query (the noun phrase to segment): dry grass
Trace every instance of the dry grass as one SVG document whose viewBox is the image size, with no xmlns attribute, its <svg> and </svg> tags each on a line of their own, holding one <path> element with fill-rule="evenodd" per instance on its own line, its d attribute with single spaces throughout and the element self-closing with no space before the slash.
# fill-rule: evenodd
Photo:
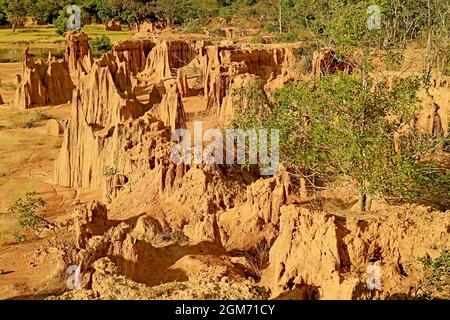
<svg viewBox="0 0 450 320">
<path fill-rule="evenodd" d="M 11 29 L 0 29 L 0 47 L 6 47 L 11 44 L 16 45 L 51 46 L 65 44 L 65 38 L 57 34 L 53 25 L 30 27 L 17 29 L 14 34 Z M 95 24 L 91 25 L 83 26 L 82 30 L 92 38 L 94 38 L 100 35 L 107 35 L 114 42 L 128 38 L 134 33 L 132 31 L 126 30 L 118 32 L 119 31 L 105 31 L 103 24 Z"/>
<path fill-rule="evenodd" d="M 0 82 L 0 88 L 4 90 L 13 91 L 15 91 L 17 89 L 17 85 L 11 82 Z"/>
<path fill-rule="evenodd" d="M 38 176 L 42 170 L 41 165 L 45 166 L 48 161 L 55 159 L 59 151 L 60 139 L 41 133 L 43 128 L 24 129 L 26 128 L 40 126 L 45 124 L 46 115 L 39 111 L 19 112 L 11 112 L 14 110 L 0 109 L 0 123 L 3 127 L 0 131 L 0 245 L 15 242 L 15 234 L 17 230 L 17 219 L 12 215 L 6 212 L 9 205 L 27 192 L 33 191 L 37 189 L 42 179 Z"/>
<path fill-rule="evenodd" d="M 13 114 L 7 118 L 1 121 L 1 125 L 8 128 L 31 128 L 37 125 L 42 124 L 41 122 L 49 119 L 50 117 L 40 111 L 24 111 L 26 112 L 21 112 Z"/>
</svg>

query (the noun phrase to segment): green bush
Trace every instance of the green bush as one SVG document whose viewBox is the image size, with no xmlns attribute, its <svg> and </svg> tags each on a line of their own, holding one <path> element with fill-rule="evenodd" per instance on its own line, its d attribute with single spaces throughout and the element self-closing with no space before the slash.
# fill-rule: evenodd
<svg viewBox="0 0 450 320">
<path fill-rule="evenodd" d="M 283 33 L 277 34 L 274 40 L 278 43 L 289 43 L 296 42 L 300 40 L 299 34 L 294 32 L 289 32 L 291 33 Z"/>
<path fill-rule="evenodd" d="M 201 34 L 203 33 L 203 29 L 202 26 L 207 24 L 203 23 L 200 23 L 197 18 L 197 20 L 190 22 L 186 23 L 183 29 L 185 33 Z"/>
<path fill-rule="evenodd" d="M 253 36 L 250 40 L 250 42 L 255 44 L 259 44 L 263 43 L 263 39 L 261 35 L 257 35 Z"/>
<path fill-rule="evenodd" d="M 118 170 L 116 168 L 108 166 L 105 166 L 103 171 L 103 175 L 106 177 L 113 177 L 118 174 Z"/>
<path fill-rule="evenodd" d="M 66 10 L 62 9 L 64 10 L 60 10 L 57 18 L 55 19 L 54 24 L 54 25 L 56 29 L 56 33 L 59 35 L 64 36 L 68 30 L 67 27 L 67 20 L 69 17 L 69 16 L 66 11 Z"/>
<path fill-rule="evenodd" d="M 14 234 L 14 239 L 16 244 L 20 244 L 25 242 L 26 240 L 26 235 L 25 235 L 22 233 L 18 231 L 17 230 Z"/>
<path fill-rule="evenodd" d="M 45 201 L 41 198 L 36 198 L 36 192 L 27 192 L 24 198 L 20 198 L 13 203 L 8 207 L 8 212 L 17 215 L 19 219 L 19 227 L 24 231 L 28 230 L 32 230 L 38 235 L 46 228 L 54 225 L 45 218 Z M 18 232 L 15 236 L 17 242 L 22 242 L 26 239 L 24 234 Z"/>
<path fill-rule="evenodd" d="M 106 52 L 113 49 L 113 45 L 110 38 L 106 35 L 102 35 L 91 40 L 90 45 L 94 52 L 94 54 L 100 54 L 104 52 Z"/>
<path fill-rule="evenodd" d="M 433 260 L 426 258 L 421 259 L 426 268 L 429 270 L 429 274 L 427 278 L 424 283 L 425 295 L 431 298 L 438 298 L 449 299 L 450 295 L 450 252 L 444 250 L 439 257 Z"/>
<path fill-rule="evenodd" d="M 450 207 L 449 193 L 450 177 L 449 172 L 444 166 L 430 162 L 418 161 L 418 156 L 430 150 L 438 149 L 441 139 L 425 134 L 421 134 L 412 125 L 418 107 L 416 95 L 421 79 L 410 78 L 396 81 L 390 87 L 385 83 L 376 83 L 359 75 L 347 75 L 339 74 L 327 76 L 310 84 L 302 83 L 288 84 L 273 95 L 274 105 L 265 108 L 264 93 L 255 86 L 238 93 L 246 97 L 237 101 L 249 101 L 248 105 L 242 107 L 234 122 L 235 127 L 246 129 L 255 128 L 280 129 L 280 161 L 296 175 L 306 175 L 311 183 L 316 179 L 322 182 L 343 175 L 351 177 L 358 185 L 361 211 L 370 210 L 371 200 L 374 195 L 386 195 L 401 199 L 429 202 L 444 209 Z M 400 127 L 410 129 L 397 140 L 395 136 Z M 392 116 L 396 117 L 402 121 L 387 121 Z"/>
</svg>

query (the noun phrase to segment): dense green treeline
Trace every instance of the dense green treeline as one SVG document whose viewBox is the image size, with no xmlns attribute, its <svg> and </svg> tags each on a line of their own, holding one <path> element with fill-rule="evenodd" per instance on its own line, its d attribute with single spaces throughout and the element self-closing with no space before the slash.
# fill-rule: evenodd
<svg viewBox="0 0 450 320">
<path fill-rule="evenodd" d="M 323 45 L 335 45 L 343 48 L 366 47 L 377 47 L 386 49 L 404 46 L 412 40 L 419 40 L 424 44 L 439 48 L 443 52 L 447 52 L 450 26 L 450 0 L 411 0 L 407 1 L 395 0 L 262 0 L 65 0 L 61 1 L 47 0 L 0 0 L 0 25 L 10 24 L 13 29 L 30 17 L 43 22 L 61 24 L 66 21 L 67 14 L 64 9 L 71 3 L 80 6 L 82 23 L 105 22 L 114 19 L 124 24 L 140 23 L 146 20 L 164 19 L 171 25 L 188 25 L 195 26 L 195 30 L 201 31 L 201 26 L 206 26 L 212 17 L 218 17 L 229 21 L 235 16 L 245 21 L 259 21 L 262 32 L 277 33 L 279 42 L 299 41 L 301 33 L 311 35 Z"/>
<path fill-rule="evenodd" d="M 259 19 L 267 31 L 287 33 L 294 33 L 306 29 L 330 43 L 342 43 L 354 45 L 364 41 L 372 45 L 387 46 L 422 36 L 426 37 L 431 27 L 434 33 L 445 33 L 448 40 L 449 18 L 449 0 L 411 0 L 407 1 L 395 0 L 318 0 L 314 1 L 308 0 L 65 0 L 61 1 L 47 0 L 0 0 L 0 24 L 19 23 L 30 17 L 52 24 L 67 4 L 77 4 L 81 9 L 84 21 L 104 21 L 115 19 L 127 24 L 150 19 L 166 19 L 173 24 L 182 24 L 195 20 L 217 16 L 229 19 L 234 16 Z M 370 21 L 375 22 L 374 28 L 365 27 Z M 376 26 L 376 18 L 380 16 L 380 26 Z M 370 6 L 377 5 L 375 9 Z"/>
<path fill-rule="evenodd" d="M 172 23 L 181 24 L 191 19 L 212 15 L 215 8 L 217 8 L 217 2 L 214 0 L 176 0 L 172 1 L 162 0 L 65 0 L 61 1 L 47 0 L 0 0 L 0 24 L 18 24 L 22 23 L 29 17 L 33 18 L 42 22 L 53 23 L 60 16 L 61 12 L 67 5 L 74 4 L 78 5 L 81 9 L 83 21 L 86 23 L 91 21 L 102 22 L 114 19 L 127 24 L 138 22 L 145 20 L 161 19 L 169 19 Z"/>
</svg>

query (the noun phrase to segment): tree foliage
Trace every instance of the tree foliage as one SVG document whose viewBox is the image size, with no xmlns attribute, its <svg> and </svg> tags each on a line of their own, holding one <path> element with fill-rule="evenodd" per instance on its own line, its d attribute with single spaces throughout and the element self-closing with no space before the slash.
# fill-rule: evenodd
<svg viewBox="0 0 450 320">
<path fill-rule="evenodd" d="M 98 51 L 103 51 L 103 52 L 111 50 L 113 47 L 111 40 L 108 36 L 104 35 L 103 35 L 93 39 L 90 43 L 91 46 L 93 50 Z"/>
<path fill-rule="evenodd" d="M 450 292 L 450 252 L 446 251 L 442 251 L 440 256 L 433 260 L 429 258 L 423 258 L 421 259 L 423 263 L 428 270 L 429 274 L 427 278 L 424 282 L 424 292 L 427 298 L 448 299 Z"/>
<path fill-rule="evenodd" d="M 62 5 L 60 1 L 46 0 L 28 0 L 26 5 L 27 9 L 27 16 L 34 18 L 40 21 L 50 22 L 50 23 L 54 21 L 58 16 L 58 12 L 62 9 Z"/>
<path fill-rule="evenodd" d="M 25 0 L 10 0 L 5 8 L 6 12 L 5 12 L 7 20 L 11 25 L 12 27 L 13 32 L 15 32 L 16 28 L 16 26 L 23 22 L 25 19 L 27 15 L 27 9 L 26 4 L 27 4 Z"/>
<path fill-rule="evenodd" d="M 3 25 L 7 23 L 7 17 L 6 13 L 8 4 L 7 0 L 0 0 L 0 25 Z"/>
<path fill-rule="evenodd" d="M 170 24 L 183 24 L 193 20 L 201 16 L 201 11 L 198 5 L 198 1 L 194 0 L 176 0 L 168 2 L 163 0 L 156 0 L 156 12 L 157 16 L 164 18 L 168 20 Z"/>
<path fill-rule="evenodd" d="M 263 102 L 250 103 L 235 120 L 235 125 L 242 128 L 275 128 L 280 130 L 280 149 L 281 161 L 294 173 L 300 173 L 312 183 L 316 180 L 327 180 L 339 175 L 348 176 L 355 180 L 360 191 L 360 204 L 362 210 L 370 210 L 370 202 L 373 195 L 384 195 L 407 199 L 423 200 L 449 207 L 450 177 L 448 170 L 441 169 L 437 163 L 425 161 L 425 155 L 431 150 L 437 149 L 443 140 L 418 131 L 414 125 L 417 106 L 416 92 L 420 84 L 419 79 L 411 78 L 395 81 L 390 87 L 385 83 L 376 83 L 359 75 L 329 75 L 311 84 L 301 83 L 290 84 L 277 91 L 273 98 L 274 103 L 272 107 L 262 107 Z M 262 99 L 254 91 L 245 99 L 257 101 Z"/>
<path fill-rule="evenodd" d="M 8 212 L 17 215 L 19 219 L 19 224 L 20 228 L 26 230 L 31 229 L 38 235 L 46 228 L 54 225 L 45 218 L 45 213 L 44 209 L 45 205 L 45 201 L 41 198 L 37 198 L 35 192 L 27 192 L 24 198 L 20 198 L 11 204 L 8 208 Z"/>
<path fill-rule="evenodd" d="M 62 36 L 64 36 L 66 33 L 68 29 L 67 26 L 67 21 L 69 17 L 69 15 L 65 9 L 61 9 L 57 17 L 54 22 L 54 25 L 56 29 L 56 33 Z"/>
</svg>

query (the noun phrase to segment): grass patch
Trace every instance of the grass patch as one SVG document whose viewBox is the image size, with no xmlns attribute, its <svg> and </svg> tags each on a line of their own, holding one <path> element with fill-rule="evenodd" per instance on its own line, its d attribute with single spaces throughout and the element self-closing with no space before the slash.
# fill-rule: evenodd
<svg viewBox="0 0 450 320">
<path fill-rule="evenodd" d="M 104 26 L 105 25 L 99 24 L 95 24 L 91 25 L 87 25 L 82 28 L 82 31 L 88 34 L 90 38 L 94 39 L 95 38 L 102 36 L 106 36 L 110 39 L 112 43 L 116 43 L 123 40 L 130 38 L 134 33 L 135 32 L 131 31 L 125 29 L 127 27 L 123 26 L 121 27 L 125 30 L 121 31 L 105 31 Z"/>
<path fill-rule="evenodd" d="M 26 112 L 21 112 L 14 114 L 2 121 L 2 125 L 9 128 L 31 128 L 37 125 L 39 122 L 50 119 L 50 117 L 40 111 L 24 111 Z"/>
<path fill-rule="evenodd" d="M 17 85 L 11 82 L 7 82 L 3 83 L 0 82 L 0 88 L 4 90 L 11 91 L 15 91 L 17 89 Z"/>
<path fill-rule="evenodd" d="M 56 29 L 52 24 L 45 26 L 40 26 L 18 29 L 13 33 L 11 29 L 0 29 L 0 63 L 4 63 L 21 62 L 23 58 L 23 51 L 25 47 L 30 46 L 30 54 L 36 59 L 47 59 L 49 51 L 55 58 L 62 58 L 65 51 L 66 42 L 65 37 L 57 34 Z M 130 38 L 135 32 L 127 30 L 121 31 L 106 31 L 103 24 L 86 25 L 82 29 L 83 32 L 87 33 L 90 39 L 94 39 L 100 37 L 108 37 L 111 41 L 113 45 L 120 41 Z"/>
<path fill-rule="evenodd" d="M 289 43 L 296 42 L 300 40 L 300 35 L 297 33 L 292 32 L 290 33 L 280 33 L 275 36 L 274 41 L 277 43 Z"/>
<path fill-rule="evenodd" d="M 433 260 L 426 258 L 422 259 L 422 261 L 425 266 L 429 271 L 429 275 L 424 284 L 425 290 L 425 297 L 433 299 L 450 299 L 450 251 L 443 251 L 439 257 Z"/>
<path fill-rule="evenodd" d="M 38 45 L 46 45 L 65 44 L 65 37 L 57 34 L 56 29 L 53 25 L 43 25 L 45 26 L 40 26 L 17 29 L 14 34 L 11 29 L 0 29 L 0 45 L 8 44 L 31 45 L 29 44 Z M 124 31 L 106 31 L 103 24 L 95 24 L 82 27 L 82 31 L 86 33 L 93 38 L 103 35 L 107 35 L 113 42 L 115 42 L 129 38 L 135 32 L 124 29 Z"/>
<path fill-rule="evenodd" d="M 64 38 L 57 35 L 54 27 L 50 25 L 46 26 L 39 26 L 31 28 L 24 28 L 18 29 L 13 33 L 11 29 L 0 29 L 0 44 L 30 44 L 34 43 L 49 44 L 61 43 L 66 42 Z"/>
</svg>

